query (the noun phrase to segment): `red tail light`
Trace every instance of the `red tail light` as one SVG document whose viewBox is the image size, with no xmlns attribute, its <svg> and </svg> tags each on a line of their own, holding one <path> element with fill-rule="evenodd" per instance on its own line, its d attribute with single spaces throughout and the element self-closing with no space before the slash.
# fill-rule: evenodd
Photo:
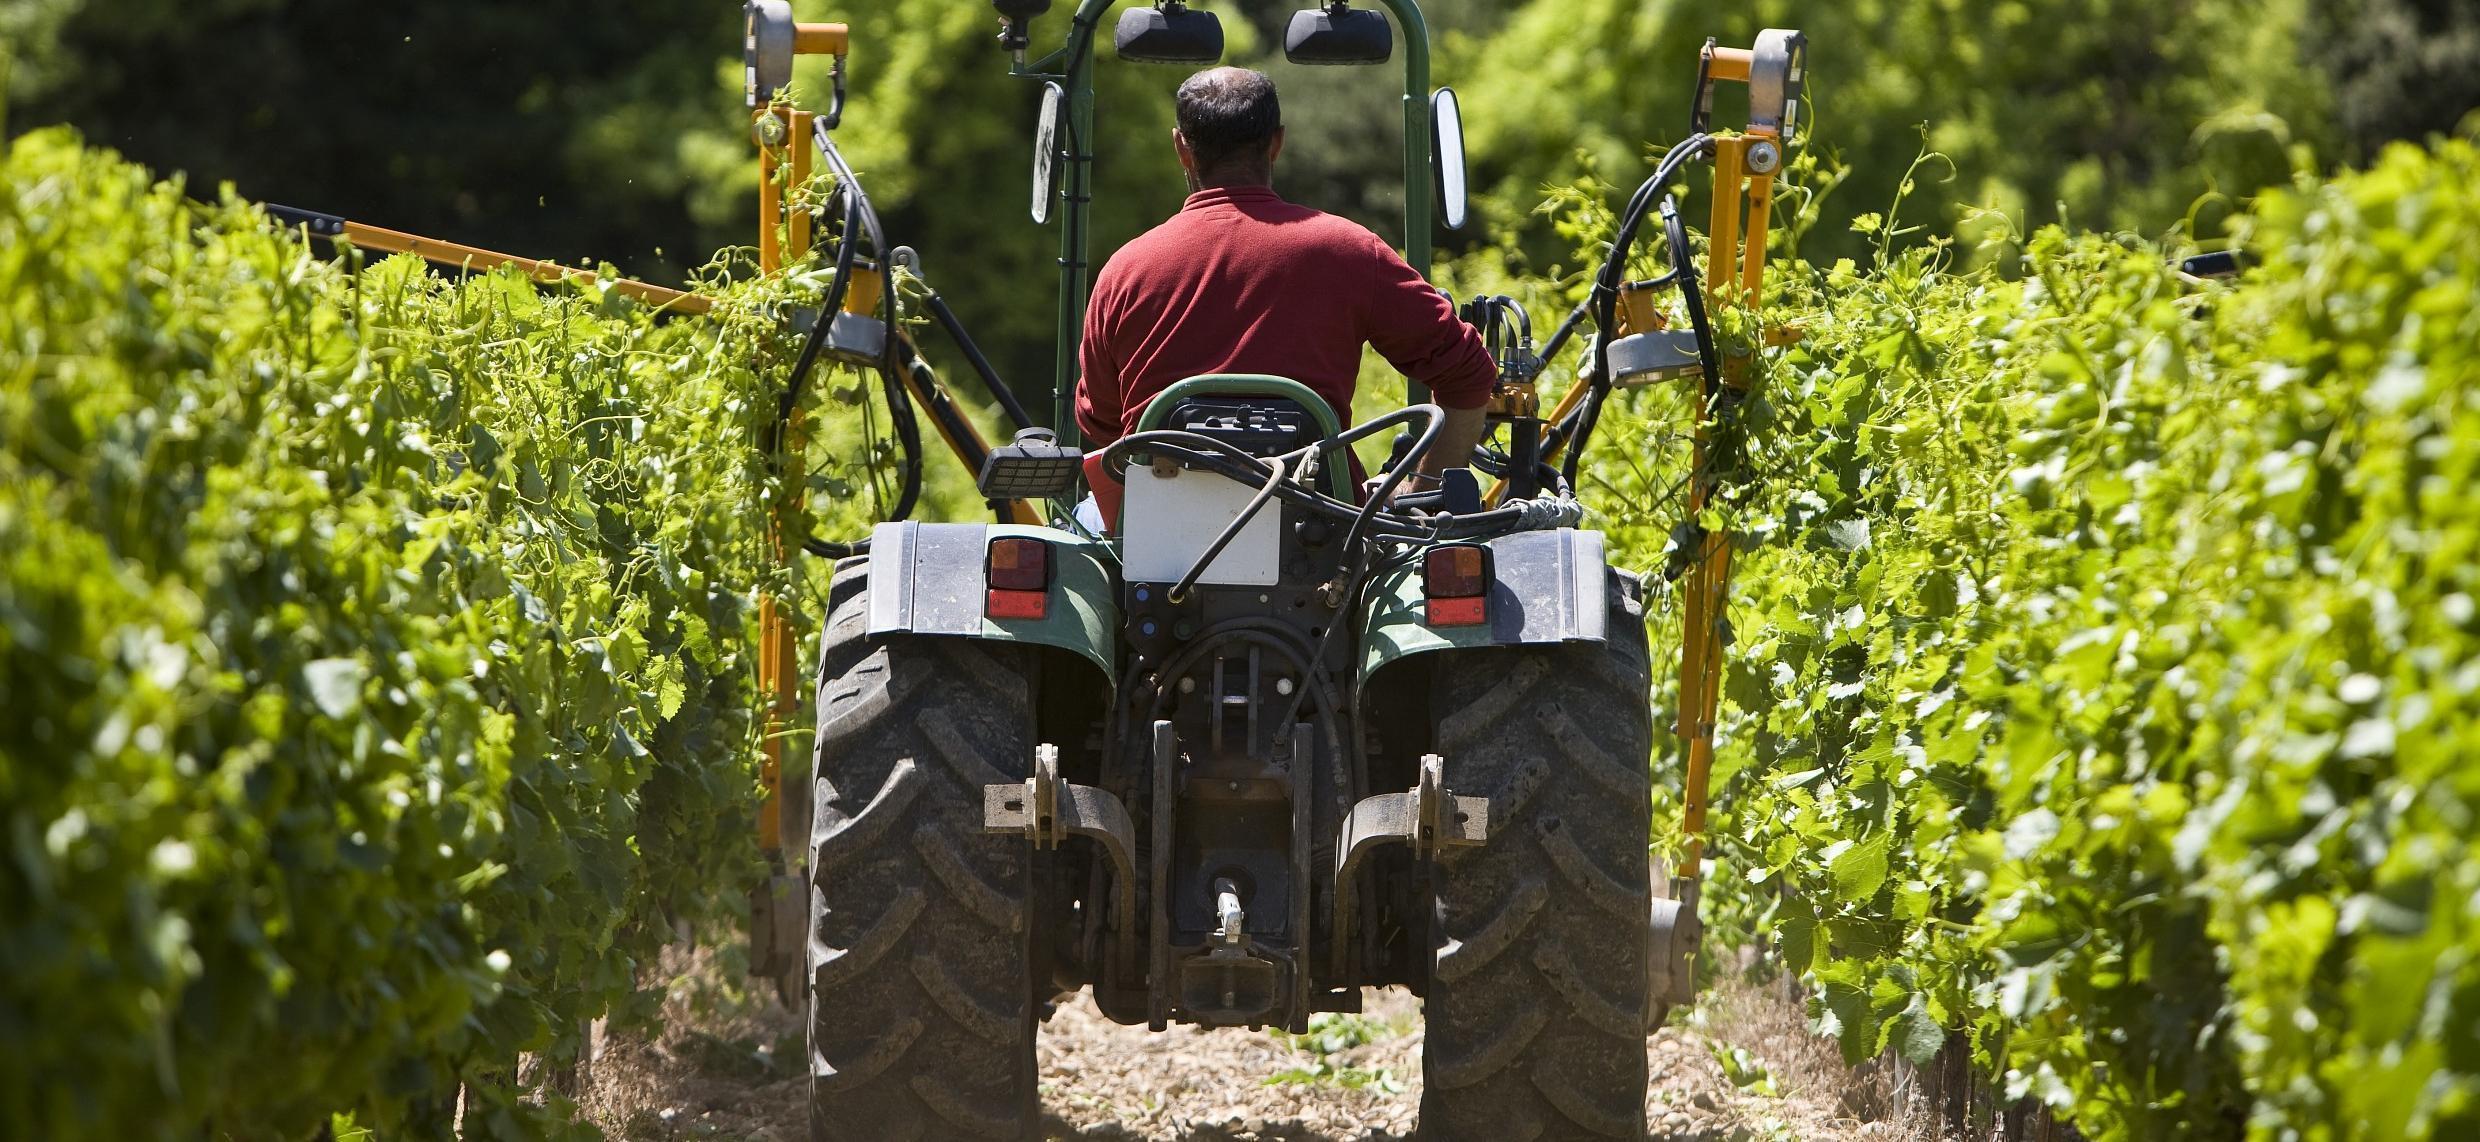
<svg viewBox="0 0 2480 1142">
<path fill-rule="evenodd" d="M 1048 544 L 1038 539 L 1018 537 L 1002 537 L 992 541 L 987 552 L 986 575 L 987 590 L 985 613 L 990 618 L 1041 619 L 1047 615 Z"/>
<path fill-rule="evenodd" d="M 1043 590 L 1048 586 L 1047 543 L 1037 539 L 1014 537 L 1002 537 L 992 541 L 988 548 L 987 571 L 987 586 L 1001 590 Z"/>
<path fill-rule="evenodd" d="M 1022 619 L 1039 620 L 1046 617 L 1048 596 L 1046 591 L 1032 591 L 991 589 L 986 593 L 986 617 L 998 619 Z"/>
<path fill-rule="evenodd" d="M 1426 622 L 1434 626 L 1477 625 L 1487 620 L 1487 590 L 1491 580 L 1487 547 L 1469 544 L 1433 546 L 1423 557 L 1423 572 Z"/>
</svg>

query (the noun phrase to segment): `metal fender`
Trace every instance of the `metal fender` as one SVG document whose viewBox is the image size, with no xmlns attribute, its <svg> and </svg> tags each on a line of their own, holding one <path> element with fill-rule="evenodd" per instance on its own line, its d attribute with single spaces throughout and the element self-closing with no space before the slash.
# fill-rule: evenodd
<svg viewBox="0 0 2480 1142">
<path fill-rule="evenodd" d="M 1411 656 L 1431 651 L 1492 646 L 1606 640 L 1608 616 L 1608 576 L 1603 535 L 1599 532 L 1563 529 L 1514 533 L 1491 540 L 1493 581 L 1488 591 L 1488 622 L 1466 626 L 1432 627 L 1426 622 L 1421 577 L 1417 564 L 1391 570 L 1365 594 L 1359 673 L 1364 682 L 1381 668 Z"/>
<path fill-rule="evenodd" d="M 1072 650 L 1113 677 L 1118 590 L 1110 559 L 1101 542 L 1055 528 L 1009 524 L 896 522 L 878 524 L 871 535 L 868 634 L 913 633 L 1017 642 Z M 986 551 L 991 539 L 1008 536 L 1038 538 L 1051 544 L 1048 614 L 1042 619 L 995 619 L 984 616 Z"/>
</svg>

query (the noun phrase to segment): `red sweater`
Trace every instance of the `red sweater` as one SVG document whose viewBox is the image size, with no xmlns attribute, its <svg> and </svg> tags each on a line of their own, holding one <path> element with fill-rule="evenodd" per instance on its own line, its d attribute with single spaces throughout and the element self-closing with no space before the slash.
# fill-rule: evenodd
<svg viewBox="0 0 2480 1142">
<path fill-rule="evenodd" d="M 1284 201 L 1268 187 L 1208 188 L 1191 194 L 1178 214 L 1119 249 L 1096 278 L 1085 321 L 1075 415 L 1091 448 L 1132 431 L 1148 400 L 1182 378 L 1209 373 L 1267 373 L 1296 379 L 1324 397 L 1348 423 L 1363 344 L 1373 347 L 1402 373 L 1430 387 L 1435 402 L 1447 408 L 1480 408 L 1491 396 L 1497 370 L 1477 333 L 1456 316 L 1450 303 L 1380 238 L 1353 222 Z"/>
</svg>

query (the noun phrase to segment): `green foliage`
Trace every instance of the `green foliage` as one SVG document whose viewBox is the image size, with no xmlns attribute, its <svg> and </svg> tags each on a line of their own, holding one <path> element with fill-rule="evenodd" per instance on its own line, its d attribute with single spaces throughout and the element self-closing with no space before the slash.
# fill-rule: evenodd
<svg viewBox="0 0 2480 1142">
<path fill-rule="evenodd" d="M 2447 0 L 2313 0 L 2306 40 L 2311 56 L 2331 81 L 2335 120 L 2349 158 L 2364 158 L 2389 139 L 2419 139 L 2453 131 L 2480 106 L 2480 8 Z"/>
<path fill-rule="evenodd" d="M 1300 1064 L 1282 1070 L 1264 1080 L 1266 1085 L 1313 1084 L 1372 1090 L 1385 1095 L 1402 1094 L 1407 1087 L 1391 1068 L 1362 1066 L 1340 1056 L 1385 1039 L 1401 1037 L 1411 1029 L 1408 1024 L 1356 1014 L 1318 1013 L 1311 1015 L 1307 1031 L 1299 1035 L 1272 1029 L 1267 1034 L 1290 1048 L 1311 1057 Z"/>
<path fill-rule="evenodd" d="M 2288 176 L 2291 144 L 2323 142 L 2323 83 L 2300 60 L 2301 0 L 2264 3 L 2223 0 L 2075 0 L 2065 3 L 1868 0 L 1826 6 L 1777 0 L 1721 7 L 1669 0 L 1529 0 L 1508 16 L 1502 31 L 1447 51 L 1439 72 L 1463 91 L 1476 185 L 1491 190 L 1494 230 L 1519 223 L 1543 187 L 1596 169 L 1631 184 L 1648 169 L 1647 146 L 1684 138 L 1697 51 L 1707 36 L 1745 47 L 1763 27 L 1801 28 L 1811 43 L 1810 126 L 1820 147 L 1839 154 L 1854 181 L 1837 195 L 1837 217 L 1885 207 L 1923 142 L 1951 162 L 1927 173 L 1910 219 L 1947 234 L 1965 206 L 1997 208 L 2026 224 L 2049 222 L 2160 233 L 2177 224 L 2206 191 L 2242 196 Z M 1867 249 L 1834 223 L 1813 253 L 1831 259 Z M 1745 122 L 1745 96 L 1728 84 L 1715 103 L 1717 125 Z M 1570 249 L 1535 229 L 1519 247 L 1541 265 Z"/>
<path fill-rule="evenodd" d="M 210 208 L 56 132 L 18 139 L 0 173 L 0 674 L 9 713 L 0 746 L 0 1135 L 16 1138 L 304 1137 L 340 1109 L 388 1136 L 441 1136 L 442 1098 L 509 1068 L 520 1051 L 573 1058 L 580 1022 L 632 999 L 637 969 L 683 920 L 713 922 L 752 878 L 757 699 L 750 651 L 755 592 L 779 581 L 760 539 L 772 478 L 756 449 L 786 347 L 752 293 L 732 295 L 716 321 L 658 321 L 619 297 L 549 295 L 508 273 L 445 283 L 408 258 L 356 270 L 297 243 L 232 201 Z M 485 1083 L 469 1096 L 466 1136 L 529 1135 L 555 1126 Z"/>
<path fill-rule="evenodd" d="M 202 189 L 230 180 L 244 197 L 348 215 L 362 221 L 567 262 L 621 261 L 640 276 L 675 281 L 721 243 L 746 240 L 755 220 L 753 163 L 740 104 L 740 5 L 636 0 L 581 6 L 474 3 L 374 5 L 351 0 L 21 0 L 0 6 L 0 39 L 19 60 L 5 77 L 12 130 L 66 122 L 160 170 L 184 172 Z"/>
<path fill-rule="evenodd" d="M 1897 250 L 1873 268 L 1778 266 L 1773 316 L 1806 330 L 1801 345 L 1768 355 L 1756 395 L 1738 412 L 1743 476 L 1707 522 L 1741 534 L 1707 909 L 1719 932 L 1758 939 L 1814 985 L 1816 1018 L 1856 1058 L 1891 1049 L 1922 1060 L 1958 1026 L 2009 1092 L 2057 1105 L 2095 1138 L 2461 1138 L 2480 1130 L 2480 770 L 2480 559 L 2471 490 L 2480 479 L 2480 147 L 2453 141 L 2430 153 L 2398 146 L 2369 171 L 2269 194 L 2243 228 L 2268 261 L 2237 285 L 2186 286 L 2168 266 L 2175 251 L 2048 230 L 2031 237 L 2020 281 L 1952 269 L 1942 249 Z M 1642 392 L 1624 403 L 1593 474 L 1621 552 L 1654 565 L 1678 506 L 1655 499 L 1685 461 L 1615 453 L 1686 415 L 1674 393 Z"/>
<path fill-rule="evenodd" d="M 1610 0 L 1440 0 L 1424 7 L 1437 50 L 1432 79 L 1462 92 L 1480 203 L 1477 223 L 1443 243 L 1546 266 L 1571 248 L 1530 217 L 1541 188 L 1593 172 L 1632 183 L 1648 144 L 1685 133 L 1684 92 L 1704 36 L 1743 45 L 1765 25 L 1805 27 L 1813 41 L 1816 136 L 1857 175 L 1837 201 L 1878 210 L 1923 140 L 1953 161 L 1926 172 L 1910 219 L 1946 233 L 1960 204 L 1995 206 L 2019 218 L 2165 231 L 2208 189 L 2239 196 L 2288 176 L 2296 143 L 2330 154 L 2325 74 L 2351 85 L 2346 108 L 2453 100 L 2453 59 L 2405 38 L 2421 23 L 2398 1 L 2081 0 L 2061 5 L 1914 0 L 1723 7 Z M 738 93 L 738 6 L 635 2 L 597 7 L 589 20 L 560 7 L 450 3 L 376 9 L 339 0 L 234 0 L 174 6 L 157 0 L 45 0 L 0 7 L 0 36 L 20 59 L 9 75 L 17 127 L 65 121 L 206 187 L 230 179 L 241 193 L 541 256 L 616 260 L 641 276 L 672 280 L 716 246 L 748 241 L 754 177 Z M 1058 232 L 1022 215 L 1038 85 L 1008 76 L 988 5 L 947 0 L 801 0 L 802 19 L 847 21 L 854 30 L 851 109 L 839 136 L 869 179 L 895 241 L 912 245 L 1009 380 L 1038 391 L 1052 375 Z M 1286 193 L 1400 238 L 1400 72 L 1395 68 L 1298 69 L 1279 59 L 1280 29 L 1300 0 L 1245 0 L 1222 8 L 1233 62 L 1265 67 L 1283 87 L 1290 138 L 1277 176 Z M 1094 263 L 1178 207 L 1184 187 L 1169 148 L 1169 93 L 1186 69 L 1119 62 L 1099 43 Z M 1037 55 L 1061 41 L 1072 6 L 1061 3 L 1034 24 Z M 1819 234 L 1825 258 L 1867 249 L 1836 220 Z M 2378 132 L 2427 123 L 2388 113 L 2348 121 Z M 807 61 L 798 85 L 819 106 L 825 67 Z"/>
</svg>

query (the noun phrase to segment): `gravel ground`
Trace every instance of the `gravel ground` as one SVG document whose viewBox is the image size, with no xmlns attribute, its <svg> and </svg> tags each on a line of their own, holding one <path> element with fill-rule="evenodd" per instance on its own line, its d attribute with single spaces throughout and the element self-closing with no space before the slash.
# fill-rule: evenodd
<svg viewBox="0 0 2480 1142">
<path fill-rule="evenodd" d="M 1321 1017 L 1308 1036 L 1182 1027 L 1159 1035 L 1109 1022 L 1083 996 L 1062 1005 L 1040 1035 L 1041 1082 L 1048 1138 L 1140 1142 L 1377 1142 L 1410 1138 L 1419 1102 L 1421 1033 L 1417 1001 L 1399 991 L 1371 991 L 1365 1015 Z M 643 1142 L 702 1139 L 796 1142 L 803 1138 L 804 1090 L 800 1020 L 721 970 L 716 956 L 668 956 L 667 1030 L 653 1041 L 610 1035 L 580 1094 L 583 1112 L 615 1138 Z M 1648 1038 L 1652 1081 L 1646 1114 L 1655 1139 L 1725 1142 L 1913 1139 L 1919 1134 L 1888 1109 L 1900 1103 L 1882 1076 L 1845 1069 L 1831 1045 L 1807 1033 L 1797 1008 L 1777 990 L 1727 981 L 1708 995 L 1704 1009 Z"/>
</svg>

